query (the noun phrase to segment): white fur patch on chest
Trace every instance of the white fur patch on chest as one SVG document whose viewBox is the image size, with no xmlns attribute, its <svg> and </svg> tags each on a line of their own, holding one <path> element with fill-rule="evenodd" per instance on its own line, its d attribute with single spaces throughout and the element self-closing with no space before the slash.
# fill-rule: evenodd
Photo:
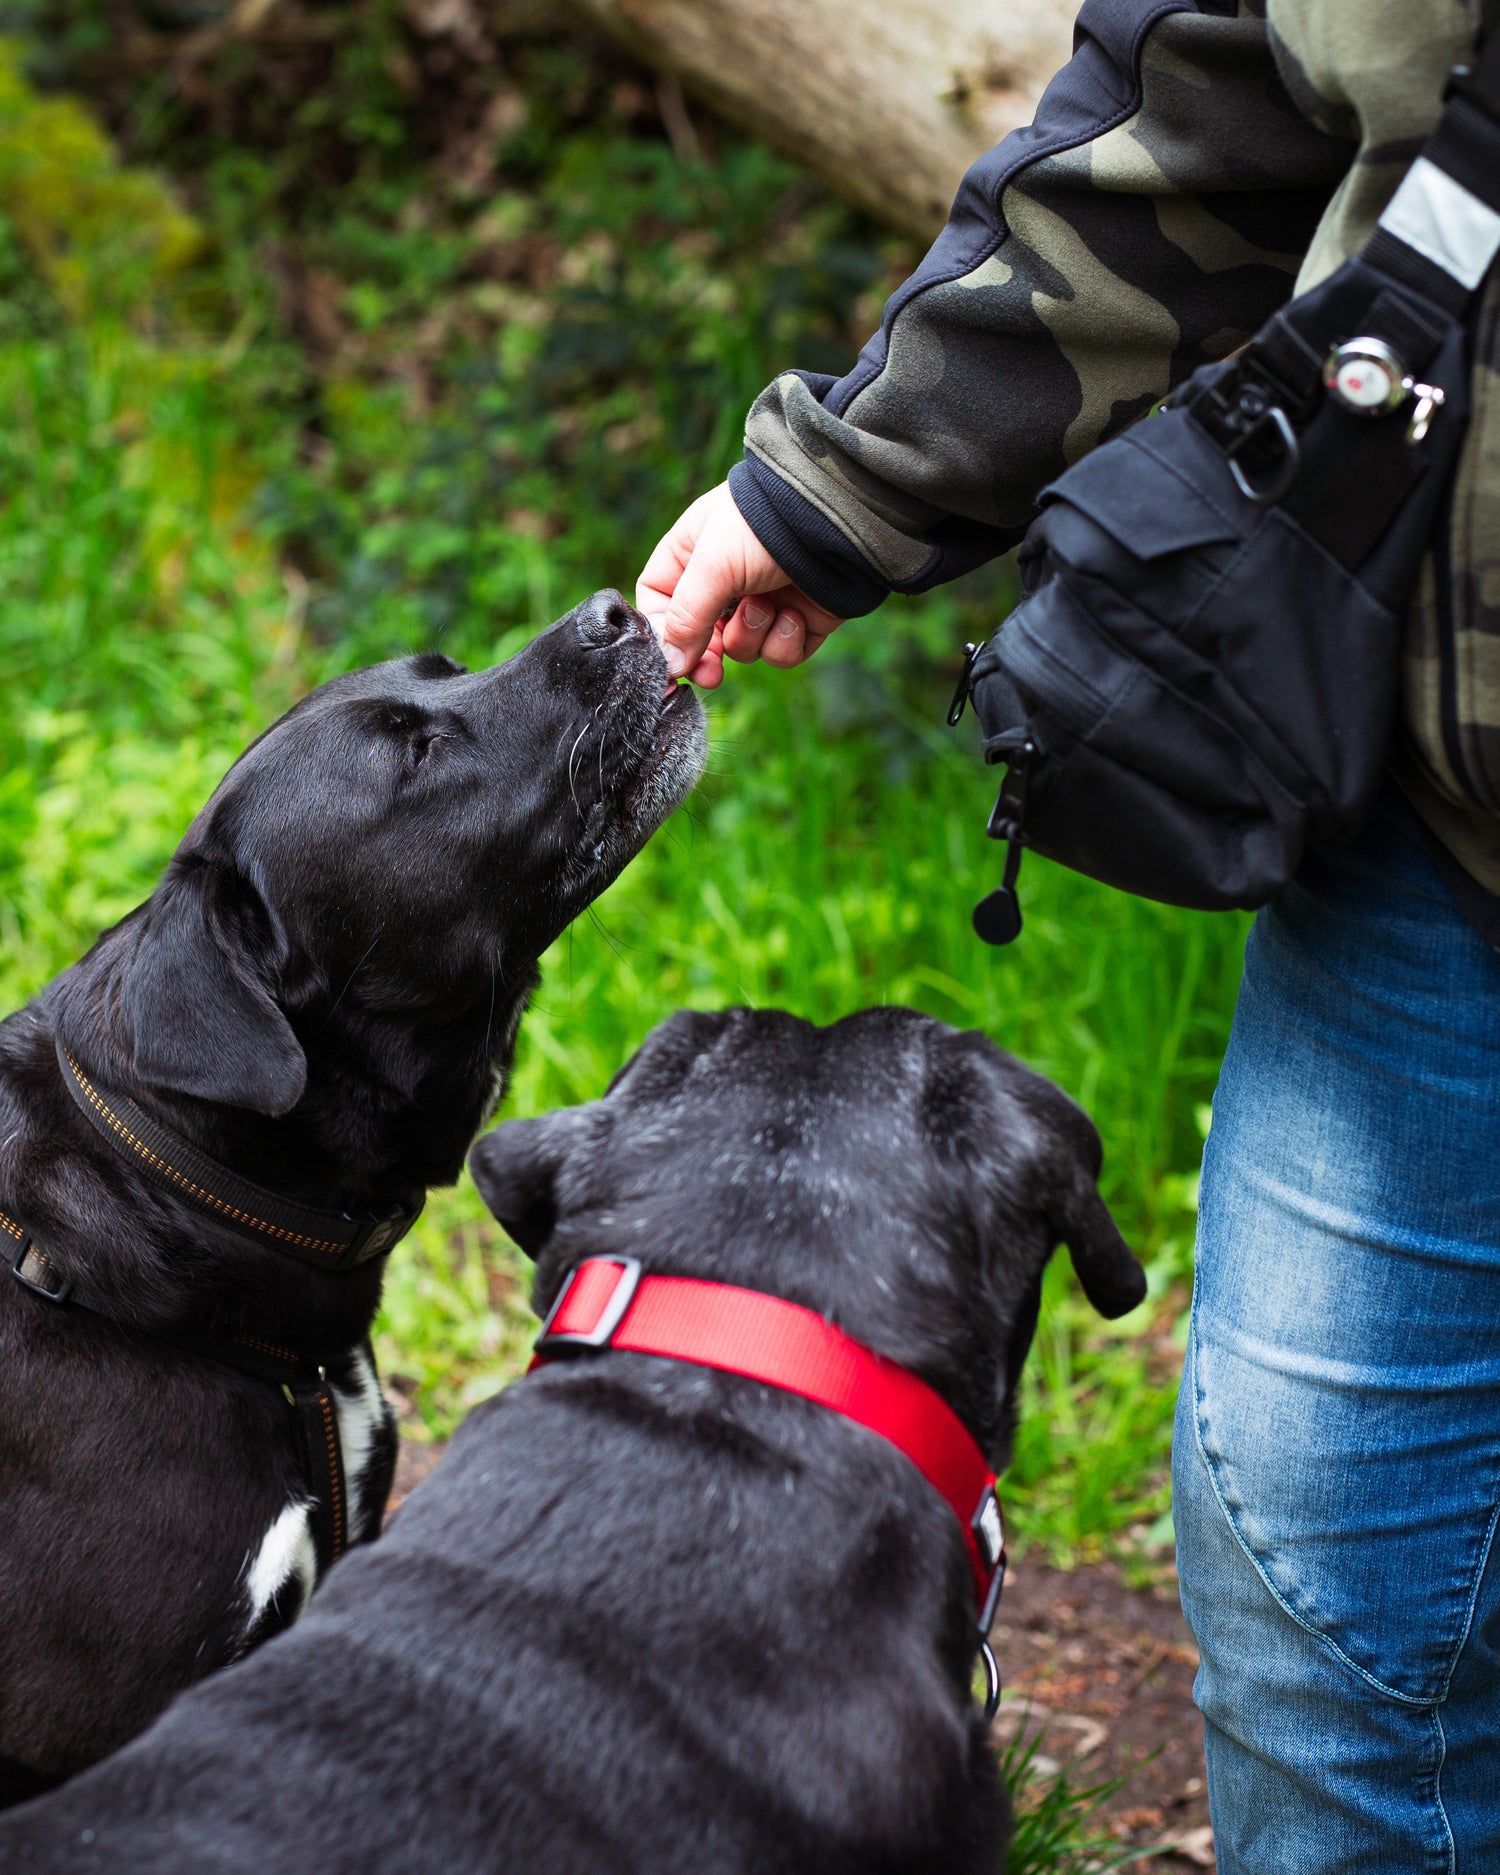
<svg viewBox="0 0 1500 1875">
<path fill-rule="evenodd" d="M 376 1434 L 388 1413 L 372 1358 L 365 1348 L 357 1348 L 351 1356 L 349 1375 L 329 1384 L 334 1397 L 347 1498 L 347 1525 L 351 1538 L 362 1530 L 368 1510 L 368 1471 L 376 1440 Z"/>
<path fill-rule="evenodd" d="M 296 1606 L 294 1620 L 304 1610 L 315 1584 L 317 1571 L 316 1556 L 307 1502 L 298 1499 L 287 1505 L 270 1527 L 249 1564 L 245 1587 L 250 1604 L 246 1632 L 254 1629 L 275 1599 L 291 1584 L 296 1584 Z"/>
<path fill-rule="evenodd" d="M 251 1637 L 273 1603 L 283 1603 L 279 1612 L 283 1622 L 299 1619 L 318 1581 L 318 1565 L 308 1500 L 298 1497 L 286 1505 L 267 1531 L 257 1551 L 246 1561 L 245 1590 L 249 1605 L 244 1633 Z M 334 1402 L 346 1497 L 346 1528 L 352 1541 L 364 1532 L 367 1517 L 381 1508 L 371 1502 L 372 1470 L 379 1434 L 389 1415 L 371 1355 L 361 1347 L 351 1353 L 348 1372 L 328 1383 Z"/>
</svg>

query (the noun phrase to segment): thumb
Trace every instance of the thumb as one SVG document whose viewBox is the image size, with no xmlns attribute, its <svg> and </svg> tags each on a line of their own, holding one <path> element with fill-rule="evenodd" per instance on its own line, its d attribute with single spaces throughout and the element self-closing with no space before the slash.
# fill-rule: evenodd
<svg viewBox="0 0 1500 1875">
<path fill-rule="evenodd" d="M 684 567 L 660 624 L 660 639 L 669 670 L 675 677 L 691 673 L 699 662 L 721 617 L 733 610 L 745 590 L 743 566 L 715 548 L 717 543 L 705 536 Z"/>
<path fill-rule="evenodd" d="M 722 673 L 717 665 L 703 666 L 702 678 L 696 678 L 719 619 L 730 614 L 743 596 L 783 586 L 786 578 L 740 514 L 726 485 L 722 484 L 698 499 L 657 547 L 638 582 L 638 604 L 655 628 L 671 673 L 714 684 Z"/>
</svg>

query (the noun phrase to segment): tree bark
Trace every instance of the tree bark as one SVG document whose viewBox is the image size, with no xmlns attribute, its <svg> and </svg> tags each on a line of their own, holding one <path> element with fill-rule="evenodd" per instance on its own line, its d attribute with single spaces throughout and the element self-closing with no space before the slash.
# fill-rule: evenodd
<svg viewBox="0 0 1500 1875">
<path fill-rule="evenodd" d="M 943 222 L 959 178 L 975 157 L 1015 126 L 1029 121 L 1044 85 L 1069 55 L 1078 0 L 577 0 L 587 14 L 726 115 L 783 148 L 860 206 L 907 231 L 929 238 Z"/>
</svg>

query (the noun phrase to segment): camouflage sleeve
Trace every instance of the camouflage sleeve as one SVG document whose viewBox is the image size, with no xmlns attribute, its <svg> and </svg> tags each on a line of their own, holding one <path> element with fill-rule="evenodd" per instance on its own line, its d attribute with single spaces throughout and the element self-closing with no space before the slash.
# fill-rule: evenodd
<svg viewBox="0 0 1500 1875">
<path fill-rule="evenodd" d="M 1200 363 L 1233 350 L 1286 298 L 1326 203 L 1352 161 L 1358 140 L 1318 127 L 1300 112 L 1278 74 L 1259 0 L 1086 0 L 1078 19 L 1075 54 L 1045 92 L 1036 119 L 985 155 L 964 178 L 947 226 L 913 276 L 896 292 L 852 373 L 842 379 L 789 370 L 758 398 L 747 421 L 746 453 L 729 478 L 739 509 L 794 582 L 833 612 L 849 617 L 872 610 L 890 591 L 921 592 L 1007 549 L 1025 532 L 1039 489 L 1083 453 L 1141 414 Z"/>
</svg>

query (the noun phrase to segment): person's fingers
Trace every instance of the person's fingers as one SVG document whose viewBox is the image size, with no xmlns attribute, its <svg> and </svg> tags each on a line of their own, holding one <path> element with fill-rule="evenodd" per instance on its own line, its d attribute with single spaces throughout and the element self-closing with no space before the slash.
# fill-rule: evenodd
<svg viewBox="0 0 1500 1875">
<path fill-rule="evenodd" d="M 803 658 L 804 662 L 816 654 L 832 635 L 831 631 L 816 632 L 809 627 L 805 635 L 804 641 Z"/>
<path fill-rule="evenodd" d="M 790 669 L 803 661 L 807 623 L 799 611 L 788 608 L 778 611 L 773 624 L 763 640 L 761 652 L 762 660 L 777 668 Z"/>
<path fill-rule="evenodd" d="M 723 637 L 725 655 L 739 662 L 751 663 L 759 659 L 765 635 L 774 622 L 777 608 L 770 596 L 753 596 L 745 600 L 725 626 Z"/>
<path fill-rule="evenodd" d="M 660 641 L 671 674 L 684 675 L 704 656 L 718 620 L 736 605 L 745 591 L 746 574 L 743 551 L 729 530 L 712 520 L 705 528 L 678 579 L 662 621 Z"/>
<path fill-rule="evenodd" d="M 842 622 L 792 586 L 738 510 L 726 484 L 699 497 L 658 544 L 637 582 L 637 605 L 654 626 L 670 673 L 713 688 L 722 680 L 724 658 L 750 663 L 760 656 L 778 668 L 791 668 L 805 659 Z"/>
</svg>

